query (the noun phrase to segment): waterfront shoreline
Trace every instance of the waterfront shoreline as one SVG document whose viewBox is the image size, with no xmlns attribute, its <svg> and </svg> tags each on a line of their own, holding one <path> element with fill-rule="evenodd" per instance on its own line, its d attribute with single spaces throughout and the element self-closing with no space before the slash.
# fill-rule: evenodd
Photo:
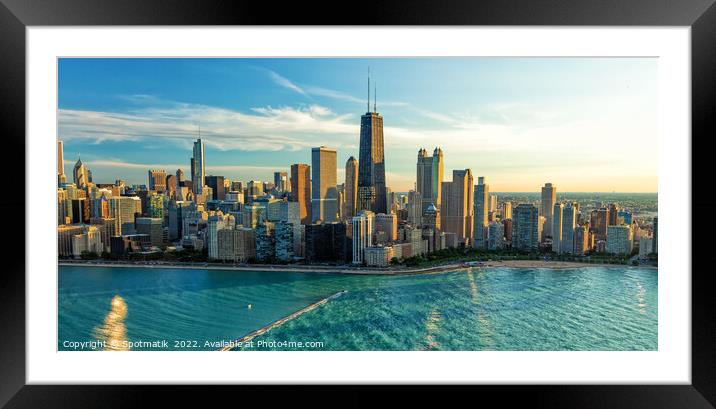
<svg viewBox="0 0 716 409">
<path fill-rule="evenodd" d="M 273 265 L 263 264 L 247 265 L 198 264 L 178 263 L 140 263 L 118 262 L 113 263 L 88 261 L 76 261 L 60 260 L 58 266 L 103 267 L 152 268 L 160 269 L 165 268 L 194 269 L 241 271 L 278 271 L 304 273 L 329 273 L 359 275 L 408 275 L 431 274 L 464 270 L 464 269 L 485 267 L 498 268 L 547 269 L 570 269 L 594 267 L 619 268 L 648 268 L 655 269 L 659 267 L 645 265 L 635 266 L 619 264 L 596 264 L 561 261 L 533 260 L 498 260 L 481 262 L 477 265 L 469 265 L 463 262 L 420 268 L 397 268 L 379 269 L 359 268 L 343 266 L 333 266 Z"/>
</svg>

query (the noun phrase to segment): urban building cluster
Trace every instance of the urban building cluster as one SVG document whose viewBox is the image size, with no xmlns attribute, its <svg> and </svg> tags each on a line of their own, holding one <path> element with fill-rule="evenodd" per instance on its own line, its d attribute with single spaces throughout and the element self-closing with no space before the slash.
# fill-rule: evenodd
<svg viewBox="0 0 716 409">
<path fill-rule="evenodd" d="M 71 183 L 64 172 L 63 142 L 58 140 L 58 256 L 79 258 L 88 253 L 121 257 L 131 254 L 149 254 L 187 249 L 205 252 L 209 260 L 237 263 L 252 262 L 295 262 L 344 264 L 384 267 L 392 262 L 453 247 L 468 247 L 495 251 L 509 248 L 528 252 L 547 251 L 578 256 L 594 252 L 630 255 L 638 247 L 641 258 L 657 252 L 658 218 L 649 223 L 638 223 L 631 213 L 610 202 L 583 212 L 578 202 L 560 202 L 556 200 L 556 187 L 549 182 L 543 186 L 539 203 L 500 202 L 483 176 L 474 177 L 471 169 L 452 170 L 451 180 L 445 180 L 443 151 L 436 147 L 431 153 L 422 148 L 418 150 L 415 187 L 407 193 L 392 192 L 386 183 L 383 120 L 374 103 L 373 108 L 361 116 L 358 160 L 351 156 L 345 165 L 345 180 L 337 181 L 337 149 L 322 146 L 311 149 L 311 164 L 295 163 L 285 170 L 277 170 L 272 181 L 233 181 L 221 175 L 207 175 L 203 141 L 200 137 L 194 142 L 188 179 L 181 169 L 169 174 L 165 169 L 149 169 L 147 185 L 127 185 L 122 179 L 109 183 L 94 183 L 90 169 L 79 158 L 73 168 Z"/>
</svg>

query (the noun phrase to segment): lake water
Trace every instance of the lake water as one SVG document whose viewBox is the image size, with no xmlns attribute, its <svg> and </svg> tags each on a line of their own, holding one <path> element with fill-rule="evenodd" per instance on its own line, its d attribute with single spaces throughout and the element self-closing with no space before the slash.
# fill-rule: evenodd
<svg viewBox="0 0 716 409">
<path fill-rule="evenodd" d="M 438 274 L 401 276 L 377 276 L 282 272 L 253 272 L 195 269 L 60 266 L 59 270 L 58 321 L 58 350 L 77 350 L 75 342 L 115 339 L 132 341 L 131 350 L 156 350 L 157 345 L 141 345 L 137 342 L 167 341 L 168 346 L 159 349 L 212 350 L 218 342 L 236 339 L 341 290 L 348 292 L 254 339 L 255 345 L 237 349 L 282 350 L 658 350 L 657 269 L 618 267 L 611 268 L 591 267 L 555 270 L 549 269 L 484 268 Z M 298 348 L 295 342 L 322 342 Z"/>
</svg>

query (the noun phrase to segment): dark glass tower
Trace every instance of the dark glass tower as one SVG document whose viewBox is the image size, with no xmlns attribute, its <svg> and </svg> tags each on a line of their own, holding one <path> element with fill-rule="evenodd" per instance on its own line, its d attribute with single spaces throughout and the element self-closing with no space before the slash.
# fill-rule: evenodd
<svg viewBox="0 0 716 409">
<path fill-rule="evenodd" d="M 370 112 L 368 101 L 368 112 L 361 116 L 361 122 L 359 152 L 358 187 L 357 204 L 358 210 L 369 210 L 375 213 L 387 213 L 384 148 L 383 125 L 383 117 L 376 112 L 376 105 L 374 101 L 374 112 Z"/>
</svg>

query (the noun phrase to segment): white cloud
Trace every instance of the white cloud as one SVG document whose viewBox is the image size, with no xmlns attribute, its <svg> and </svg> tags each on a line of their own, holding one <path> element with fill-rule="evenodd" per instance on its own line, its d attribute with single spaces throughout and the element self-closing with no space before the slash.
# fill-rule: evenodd
<svg viewBox="0 0 716 409">
<path fill-rule="evenodd" d="M 284 77 L 272 70 L 267 70 L 269 76 L 274 83 L 285 88 L 292 90 L 302 95 L 306 95 L 306 93 L 303 89 Z"/>
</svg>

